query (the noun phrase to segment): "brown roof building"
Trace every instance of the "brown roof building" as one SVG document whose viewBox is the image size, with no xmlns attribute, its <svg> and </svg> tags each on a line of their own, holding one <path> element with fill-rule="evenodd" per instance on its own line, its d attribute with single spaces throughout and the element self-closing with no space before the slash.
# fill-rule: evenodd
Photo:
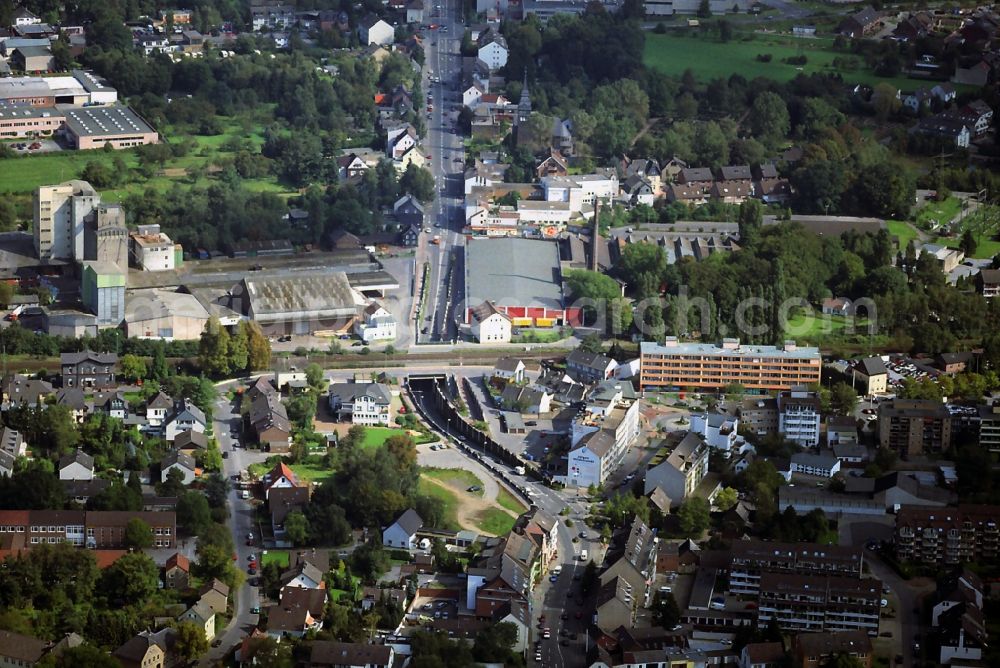
<svg viewBox="0 0 1000 668">
<path fill-rule="evenodd" d="M 893 540 L 897 557 L 903 561 L 912 561 L 927 564 L 946 564 L 951 565 L 974 561 L 995 561 L 998 556 L 998 541 L 1000 537 L 1000 506 L 964 504 L 954 508 L 935 508 L 904 506 L 897 513 Z"/>
</svg>

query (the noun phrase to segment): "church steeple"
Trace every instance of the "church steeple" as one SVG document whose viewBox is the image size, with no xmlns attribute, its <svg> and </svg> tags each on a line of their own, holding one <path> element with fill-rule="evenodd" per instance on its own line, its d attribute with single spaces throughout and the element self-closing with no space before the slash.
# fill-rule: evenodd
<svg viewBox="0 0 1000 668">
<path fill-rule="evenodd" d="M 525 122 L 530 117 L 531 111 L 531 105 L 530 94 L 528 84 L 527 69 L 525 69 L 520 100 L 518 104 L 517 119 L 517 123 Z"/>
</svg>

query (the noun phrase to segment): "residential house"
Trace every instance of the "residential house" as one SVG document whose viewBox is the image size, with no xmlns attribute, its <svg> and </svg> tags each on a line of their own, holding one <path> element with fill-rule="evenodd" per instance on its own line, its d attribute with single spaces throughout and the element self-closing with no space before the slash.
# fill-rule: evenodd
<svg viewBox="0 0 1000 668">
<path fill-rule="evenodd" d="M 272 531 L 277 542 L 284 542 L 285 530 L 284 525 L 286 519 L 290 513 L 296 510 L 303 511 L 310 498 L 311 490 L 310 486 L 297 486 L 271 489 L 268 495 L 268 508 L 271 518 Z"/>
<path fill-rule="evenodd" d="M 831 297 L 823 300 L 821 304 L 821 312 L 825 315 L 832 315 L 842 317 L 847 317 L 853 314 L 852 302 L 849 298 L 843 297 Z"/>
<path fill-rule="evenodd" d="M 207 425 L 207 421 L 203 411 L 194 404 L 190 399 L 185 398 L 175 402 L 172 413 L 163 423 L 163 431 L 165 440 L 172 443 L 181 432 L 192 430 L 204 433 Z"/>
<path fill-rule="evenodd" d="M 292 427 L 287 414 L 287 410 L 275 391 L 261 393 L 250 400 L 250 408 L 247 418 L 251 432 L 262 447 L 271 452 L 287 452 L 291 443 Z"/>
<path fill-rule="evenodd" d="M 379 303 L 374 301 L 366 306 L 361 315 L 355 322 L 354 328 L 355 332 L 366 345 L 378 341 L 393 341 L 397 335 L 397 329 L 395 317 Z"/>
<path fill-rule="evenodd" d="M 631 175 L 624 180 L 621 185 L 622 189 L 622 199 L 630 206 L 641 204 L 652 206 L 656 198 L 654 187 L 650 181 L 643 177 L 638 175 Z"/>
<path fill-rule="evenodd" d="M 405 247 L 416 247 L 419 243 L 419 239 L 422 228 L 414 225 L 406 228 L 401 232 L 400 239 L 401 245 Z"/>
<path fill-rule="evenodd" d="M 571 448 L 568 461 L 568 481 L 572 484 L 585 486 L 602 484 L 609 474 L 619 467 L 625 455 L 639 434 L 639 414 L 638 397 L 629 381 L 607 380 L 597 384 L 588 396 L 584 407 L 572 421 L 570 440 Z"/>
<path fill-rule="evenodd" d="M 820 668 L 835 660 L 841 654 L 857 660 L 863 668 L 871 668 L 873 660 L 872 641 L 864 630 L 851 631 L 808 633 L 799 633 L 794 635 L 792 642 L 793 665 L 797 668 Z"/>
<path fill-rule="evenodd" d="M 791 472 L 826 478 L 831 478 L 840 471 L 841 460 L 831 453 L 821 454 L 815 454 L 807 452 L 799 452 L 793 454 L 791 458 Z"/>
<path fill-rule="evenodd" d="M 113 651 L 112 655 L 123 668 L 165 668 L 167 664 L 167 648 L 165 643 L 155 634 L 145 631 L 134 636 Z"/>
<path fill-rule="evenodd" d="M 415 23 L 420 23 L 424 20 L 425 10 L 423 0 L 410 0 L 405 6 L 406 22 L 410 24 Z"/>
<path fill-rule="evenodd" d="M 695 491 L 708 472 L 709 448 L 697 433 L 688 432 L 676 445 L 662 447 L 648 463 L 644 483 L 644 494 L 648 494 L 658 487 L 669 497 L 674 504 L 679 505 Z"/>
<path fill-rule="evenodd" d="M 416 534 L 423 526 L 423 519 L 411 508 L 406 511 L 382 532 L 382 542 L 383 546 L 414 550 L 417 545 Z"/>
<path fill-rule="evenodd" d="M 190 454 L 194 452 L 207 450 L 208 446 L 208 437 L 202 432 L 189 429 L 179 433 L 174 440 L 173 444 L 175 449 Z"/>
<path fill-rule="evenodd" d="M 852 384 L 866 396 L 872 396 L 886 393 L 888 388 L 888 371 L 881 357 L 868 357 L 856 360 L 851 364 Z"/>
<path fill-rule="evenodd" d="M 827 420 L 827 446 L 832 447 L 839 445 L 853 445 L 859 442 L 856 417 L 851 416 L 830 416 Z"/>
<path fill-rule="evenodd" d="M 397 221 L 402 225 L 422 227 L 425 223 L 425 213 L 424 208 L 416 198 L 410 194 L 406 194 L 398 199 L 393 206 L 394 215 Z"/>
<path fill-rule="evenodd" d="M 500 404 L 506 410 L 535 415 L 539 415 L 550 412 L 553 395 L 543 389 L 513 384 L 509 384 L 504 388 L 500 398 Z"/>
<path fill-rule="evenodd" d="M 470 331 L 474 339 L 481 343 L 510 343 L 512 334 L 511 318 L 497 309 L 491 301 L 485 301 L 478 306 L 470 308 L 471 323 Z"/>
<path fill-rule="evenodd" d="M 117 374 L 118 356 L 114 353 L 96 353 L 89 350 L 77 353 L 62 353 L 60 361 L 63 387 L 69 388 L 110 389 L 117 387 L 116 372 Z"/>
<path fill-rule="evenodd" d="M 78 448 L 74 453 L 63 456 L 59 462 L 59 480 L 92 480 L 94 477 L 94 461 L 92 457 Z"/>
<path fill-rule="evenodd" d="M 230 587 L 216 578 L 213 578 L 204 584 L 199 591 L 200 601 L 206 604 L 217 614 L 225 614 L 228 608 L 228 603 Z"/>
<path fill-rule="evenodd" d="M 326 594 L 325 590 L 303 589 L 294 589 L 283 595 L 279 603 L 268 608 L 266 631 L 269 636 L 278 640 L 285 637 L 301 638 L 309 632 L 322 630 L 323 624 L 323 609 Z M 318 605 L 313 601 L 314 597 L 320 599 Z M 292 593 L 296 591 L 302 594 Z"/>
<path fill-rule="evenodd" d="M 579 382 L 588 383 L 603 381 L 611 378 L 618 365 L 616 361 L 611 358 L 599 353 L 591 353 L 578 348 L 574 350 L 566 356 L 566 370 L 570 377 Z"/>
<path fill-rule="evenodd" d="M 738 668 L 782 668 L 785 664 L 786 655 L 783 642 L 756 642 L 746 644 L 740 654 Z"/>
<path fill-rule="evenodd" d="M 281 582 L 280 597 L 284 597 L 288 592 L 296 588 L 311 589 L 325 589 L 324 570 L 307 559 L 301 559 L 282 575 Z"/>
<path fill-rule="evenodd" d="M 859 39 L 873 31 L 880 25 L 880 14 L 874 9 L 870 7 L 866 7 L 860 11 L 852 14 L 842 21 L 838 29 L 839 34 L 854 39 Z"/>
<path fill-rule="evenodd" d="M 361 20 L 358 26 L 358 32 L 361 45 L 391 45 L 395 37 L 395 30 L 389 23 L 373 15 L 368 15 Z"/>
<path fill-rule="evenodd" d="M 12 476 L 14 472 L 16 459 L 15 456 L 4 450 L 0 450 L 0 477 L 7 476 Z"/>
<path fill-rule="evenodd" d="M 85 394 L 83 390 L 79 388 L 62 388 L 56 392 L 55 396 L 57 405 L 64 406 L 69 412 L 75 422 L 81 424 L 89 413 Z"/>
<path fill-rule="evenodd" d="M 638 606 L 636 599 L 636 594 L 626 579 L 620 576 L 611 579 L 601 585 L 596 595 L 596 620 L 598 628 L 605 633 L 609 633 L 618 628 L 632 628 L 636 622 L 636 613 Z"/>
<path fill-rule="evenodd" d="M 968 148 L 971 142 L 972 134 L 968 126 L 961 120 L 956 119 L 947 114 L 938 114 L 920 119 L 916 125 L 911 128 L 909 132 L 939 139 L 957 148 Z M 933 244 L 924 244 L 928 246 Z"/>
<path fill-rule="evenodd" d="M 342 183 L 349 182 L 358 182 L 362 178 L 369 168 L 368 164 L 361 158 L 354 153 L 348 153 L 337 158 L 338 174 L 338 180 Z"/>
<path fill-rule="evenodd" d="M 758 436 L 765 436 L 776 433 L 778 429 L 778 417 L 777 400 L 773 398 L 752 397 L 743 400 L 738 412 L 740 422 L 749 432 Z"/>
<path fill-rule="evenodd" d="M 164 569 L 164 586 L 169 589 L 184 591 L 188 588 L 190 581 L 190 560 L 183 554 L 178 552 L 168 557 Z"/>
<path fill-rule="evenodd" d="M 181 481 L 183 485 L 187 486 L 194 482 L 196 475 L 196 465 L 194 457 L 179 450 L 171 450 L 164 458 L 161 462 L 161 482 L 166 482 L 171 471 L 176 470 L 182 475 Z"/>
<path fill-rule="evenodd" d="M 11 407 L 18 406 L 36 407 L 44 404 L 47 399 L 56 393 L 51 384 L 45 381 L 31 378 L 20 374 L 12 374 L 4 377 L 0 387 L 0 394 L 2 394 L 2 406 L 5 410 Z"/>
<path fill-rule="evenodd" d="M 206 603 L 200 600 L 176 618 L 180 622 L 186 621 L 191 622 L 204 629 L 205 637 L 209 642 L 215 638 L 215 620 L 216 612 Z"/>
<path fill-rule="evenodd" d="M 738 436 L 739 422 L 738 418 L 721 413 L 708 413 L 704 414 L 692 414 L 690 420 L 689 431 L 700 436 L 708 446 L 719 451 L 728 458 L 736 450 L 742 438 Z"/>
<path fill-rule="evenodd" d="M 127 418 L 129 411 L 129 403 L 125 398 L 123 393 L 118 391 L 103 393 L 98 393 L 94 395 L 93 405 L 95 412 L 100 412 L 123 421 Z"/>
<path fill-rule="evenodd" d="M 146 403 L 145 415 L 147 424 L 150 428 L 160 429 L 175 404 L 174 400 L 168 395 L 160 391 Z"/>
<path fill-rule="evenodd" d="M 390 424 L 391 391 L 388 386 L 380 383 L 349 382 L 347 383 L 334 383 L 329 386 L 328 403 L 330 411 L 340 420 L 349 419 L 352 423 L 373 426 Z"/>
<path fill-rule="evenodd" d="M 967 352 L 947 352 L 936 355 L 934 359 L 934 366 L 944 374 L 953 375 L 966 371 L 969 365 L 973 360 L 973 353 Z"/>
<path fill-rule="evenodd" d="M 283 462 L 279 462 L 262 479 L 265 500 L 269 500 L 271 492 L 278 489 L 285 489 L 295 487 L 307 487 L 309 484 L 301 482 L 296 474 Z"/>
<path fill-rule="evenodd" d="M 53 70 L 55 61 L 49 44 L 42 46 L 23 46 L 14 48 L 8 61 L 10 68 L 16 72 L 31 73 L 38 73 L 49 72 Z"/>
<path fill-rule="evenodd" d="M 639 607 L 648 607 L 652 601 L 653 595 L 652 583 L 656 580 L 657 552 L 657 540 L 652 529 L 638 517 L 634 517 L 630 525 L 616 534 L 613 538 L 605 557 L 600 580 L 603 585 L 617 578 L 622 578 L 629 584 L 633 599 Z"/>
<path fill-rule="evenodd" d="M 540 179 L 547 176 L 559 176 L 564 177 L 568 176 L 568 163 L 558 150 L 551 149 L 549 155 L 540 162 L 536 169 L 536 176 Z"/>
<path fill-rule="evenodd" d="M 505 357 L 498 360 L 494 367 L 491 377 L 506 382 L 513 382 L 519 384 L 524 382 L 526 368 L 524 362 L 517 358 L 509 357 Z"/>
<path fill-rule="evenodd" d="M 996 296 L 1000 295 L 1000 269 L 981 269 L 976 276 L 976 284 L 977 290 L 984 298 L 991 299 Z"/>
<path fill-rule="evenodd" d="M 498 32 L 490 30 L 480 36 L 478 43 L 477 56 L 478 60 L 485 64 L 489 71 L 493 72 L 500 69 L 506 65 L 508 57 L 509 51 L 507 43 L 504 37 Z"/>
</svg>

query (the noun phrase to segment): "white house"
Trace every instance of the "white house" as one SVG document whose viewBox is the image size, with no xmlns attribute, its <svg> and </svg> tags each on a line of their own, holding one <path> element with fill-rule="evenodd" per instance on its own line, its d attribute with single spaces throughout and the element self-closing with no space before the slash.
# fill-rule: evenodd
<svg viewBox="0 0 1000 668">
<path fill-rule="evenodd" d="M 471 309 L 471 334 L 479 343 L 509 343 L 512 335 L 511 319 L 505 314 L 496 309 L 491 302 L 487 301 Z"/>
<path fill-rule="evenodd" d="M 60 459 L 59 466 L 59 480 L 93 480 L 94 476 L 94 461 L 92 457 L 81 450 L 77 450 L 73 453 L 65 456 Z"/>
<path fill-rule="evenodd" d="M 265 499 L 269 499 L 271 489 L 280 489 L 305 486 L 299 480 L 295 473 L 283 462 L 279 462 L 274 468 L 263 477 L 262 481 L 265 493 Z"/>
<path fill-rule="evenodd" d="M 164 423 L 164 439 L 171 443 L 181 432 L 189 430 L 204 433 L 207 423 L 204 413 L 187 398 L 175 403 L 173 413 Z"/>
<path fill-rule="evenodd" d="M 393 341 L 397 335 L 397 324 L 392 314 L 377 302 L 373 301 L 362 311 L 361 315 L 355 322 L 354 328 L 357 335 L 367 344 L 377 341 Z"/>
<path fill-rule="evenodd" d="M 174 405 L 174 400 L 169 396 L 162 392 L 158 392 L 146 405 L 146 421 L 148 426 L 152 428 L 160 428 L 163 424 Z"/>
<path fill-rule="evenodd" d="M 470 108 L 470 109 L 475 107 L 484 94 L 488 92 L 479 82 L 474 82 L 462 91 L 462 105 Z"/>
<path fill-rule="evenodd" d="M 423 520 L 412 508 L 407 510 L 392 524 L 383 530 L 382 541 L 384 546 L 405 549 L 415 549 L 417 545 L 416 534 L 423 526 Z"/>
<path fill-rule="evenodd" d="M 204 630 L 206 640 L 210 642 L 215 638 L 215 612 L 206 602 L 199 600 L 190 608 L 180 615 L 177 619 L 179 621 L 189 621 L 194 623 Z"/>
<path fill-rule="evenodd" d="M 480 45 L 477 54 L 478 59 L 486 65 L 491 72 L 498 70 L 506 65 L 509 51 L 505 40 L 501 34 L 491 32 L 489 38 Z"/>
<path fill-rule="evenodd" d="M 354 424 L 373 426 L 388 425 L 390 421 L 391 392 L 388 386 L 379 383 L 365 382 L 331 383 L 328 393 L 328 405 L 331 412 L 340 420 L 347 418 Z"/>
<path fill-rule="evenodd" d="M 672 505 L 679 505 L 696 490 L 708 472 L 709 448 L 697 433 L 689 432 L 672 448 L 666 447 L 660 450 L 649 463 L 644 482 L 644 494 L 649 494 L 658 487 L 670 498 Z"/>
<path fill-rule="evenodd" d="M 728 458 L 741 440 L 738 435 L 739 419 L 728 415 L 714 413 L 712 414 L 691 414 L 689 431 L 700 435 L 710 447 L 720 450 Z"/>
<path fill-rule="evenodd" d="M 374 16 L 369 15 L 362 20 L 358 27 L 359 38 L 362 45 L 370 45 L 374 44 L 386 46 L 393 43 L 395 36 L 395 29 L 389 23 Z"/>
<path fill-rule="evenodd" d="M 524 381 L 526 367 L 523 361 L 517 358 L 509 357 L 499 359 L 494 367 L 492 376 L 506 381 L 512 381 L 516 383 L 520 383 Z"/>
<path fill-rule="evenodd" d="M 161 232 L 158 224 L 151 225 L 139 225 L 137 231 L 130 236 L 130 256 L 133 264 L 144 271 L 163 271 L 175 269 L 177 247 L 167 234 Z"/>
<path fill-rule="evenodd" d="M 194 457 L 178 450 L 175 450 L 168 453 L 161 462 L 161 482 L 166 482 L 169 474 L 171 470 L 176 470 L 180 472 L 183 477 L 182 481 L 185 486 L 190 485 L 195 479 L 195 475 L 196 463 Z"/>
<path fill-rule="evenodd" d="M 830 478 L 840 471 L 841 465 L 841 461 L 835 456 L 829 453 L 816 455 L 811 453 L 801 452 L 792 455 L 790 463 L 790 472 L 816 476 L 826 478 Z"/>
<path fill-rule="evenodd" d="M 282 587 L 278 597 L 283 598 L 287 590 L 296 588 L 305 589 L 320 589 L 325 587 L 322 571 L 309 561 L 302 560 Z"/>
</svg>

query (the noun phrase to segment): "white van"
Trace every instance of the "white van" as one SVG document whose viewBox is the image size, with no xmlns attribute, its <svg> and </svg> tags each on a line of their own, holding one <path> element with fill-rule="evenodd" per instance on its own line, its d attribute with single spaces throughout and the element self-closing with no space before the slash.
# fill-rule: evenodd
<svg viewBox="0 0 1000 668">
<path fill-rule="evenodd" d="M 241 495 L 242 499 L 247 500 L 250 498 L 250 491 L 248 490 L 243 490 Z"/>
<path fill-rule="evenodd" d="M 580 561 L 587 561 L 589 557 L 588 550 L 586 549 L 582 549 L 579 558 Z"/>
</svg>

